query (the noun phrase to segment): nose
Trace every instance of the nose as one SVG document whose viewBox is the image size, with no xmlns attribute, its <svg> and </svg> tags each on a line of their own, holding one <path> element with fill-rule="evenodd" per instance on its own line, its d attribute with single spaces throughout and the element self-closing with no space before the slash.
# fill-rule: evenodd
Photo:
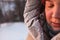
<svg viewBox="0 0 60 40">
<path fill-rule="evenodd" d="M 60 7 L 55 7 L 53 10 L 53 12 L 52 17 L 57 18 L 59 18 L 60 20 Z"/>
</svg>

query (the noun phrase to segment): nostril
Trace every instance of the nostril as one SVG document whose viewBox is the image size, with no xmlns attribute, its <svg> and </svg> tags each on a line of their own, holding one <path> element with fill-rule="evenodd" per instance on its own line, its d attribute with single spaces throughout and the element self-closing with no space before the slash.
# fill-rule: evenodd
<svg viewBox="0 0 60 40">
<path fill-rule="evenodd" d="M 59 18 L 60 20 L 60 13 L 53 13 L 52 16 L 52 18 Z"/>
</svg>

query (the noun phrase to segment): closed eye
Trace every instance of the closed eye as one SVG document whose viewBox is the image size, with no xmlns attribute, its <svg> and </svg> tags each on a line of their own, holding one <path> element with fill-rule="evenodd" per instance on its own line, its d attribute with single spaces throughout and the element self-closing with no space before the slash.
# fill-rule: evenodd
<svg viewBox="0 0 60 40">
<path fill-rule="evenodd" d="M 53 2 L 50 1 L 46 1 L 46 6 L 49 8 L 55 7 L 54 6 Z"/>
<path fill-rule="evenodd" d="M 49 4 L 48 7 L 51 8 L 55 6 L 53 4 Z"/>
</svg>

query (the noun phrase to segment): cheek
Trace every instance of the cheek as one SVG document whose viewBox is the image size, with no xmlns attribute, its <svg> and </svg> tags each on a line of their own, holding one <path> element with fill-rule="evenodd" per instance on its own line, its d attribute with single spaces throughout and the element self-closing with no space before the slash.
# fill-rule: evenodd
<svg viewBox="0 0 60 40">
<path fill-rule="evenodd" d="M 53 11 L 51 10 L 45 10 L 46 19 L 48 23 L 50 23 L 52 18 Z"/>
</svg>

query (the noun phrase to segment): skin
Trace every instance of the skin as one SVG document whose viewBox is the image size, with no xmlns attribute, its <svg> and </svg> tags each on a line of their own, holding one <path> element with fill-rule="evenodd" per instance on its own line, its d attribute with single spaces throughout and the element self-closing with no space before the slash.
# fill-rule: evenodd
<svg viewBox="0 0 60 40">
<path fill-rule="evenodd" d="M 45 11 L 47 23 L 51 26 L 53 30 L 57 31 L 60 30 L 60 0 L 47 0 L 45 6 Z M 27 40 L 34 40 L 30 34 L 28 34 Z M 55 38 L 56 37 L 52 38 L 55 39 Z"/>
<path fill-rule="evenodd" d="M 60 30 L 60 0 L 48 0 L 44 3 L 46 3 L 45 6 L 45 11 L 47 23 L 51 26 L 52 29 L 56 31 Z"/>
</svg>

